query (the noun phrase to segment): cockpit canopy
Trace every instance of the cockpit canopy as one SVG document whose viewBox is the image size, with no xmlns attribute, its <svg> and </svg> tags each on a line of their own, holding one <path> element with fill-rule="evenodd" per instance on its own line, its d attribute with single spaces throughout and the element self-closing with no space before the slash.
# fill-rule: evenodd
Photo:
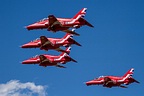
<svg viewBox="0 0 144 96">
<path fill-rule="evenodd" d="M 36 58 L 40 55 L 36 55 L 31 58 Z"/>
<path fill-rule="evenodd" d="M 38 39 L 39 41 L 39 38 L 37 38 L 34 40 L 30 42 L 37 42 Z"/>
<path fill-rule="evenodd" d="M 103 78 L 105 76 L 101 75 L 103 76 L 99 76 L 98 78 Z"/>
<path fill-rule="evenodd" d="M 97 78 L 95 79 L 104 78 L 103 74 L 102 76 L 100 76 Z"/>
<path fill-rule="evenodd" d="M 47 20 L 48 20 L 48 18 L 44 18 L 38 21 L 36 22 L 41 22 Z"/>
<path fill-rule="evenodd" d="M 100 76 L 97 78 L 94 79 L 99 79 L 104 77 L 106 76 L 101 75 L 103 76 Z"/>
</svg>

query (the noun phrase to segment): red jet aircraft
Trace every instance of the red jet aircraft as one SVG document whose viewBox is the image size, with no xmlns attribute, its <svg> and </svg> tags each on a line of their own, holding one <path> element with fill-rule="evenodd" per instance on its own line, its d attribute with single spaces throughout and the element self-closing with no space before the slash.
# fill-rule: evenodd
<svg viewBox="0 0 144 96">
<path fill-rule="evenodd" d="M 70 53 L 71 47 L 69 47 L 65 50 L 67 51 L 67 53 L 62 53 L 58 56 L 46 55 L 36 55 L 36 56 L 31 58 L 27 60 L 25 60 L 21 63 L 24 64 L 39 64 L 39 66 L 45 66 L 43 67 L 51 66 L 55 66 L 61 68 L 67 68 L 59 64 L 66 64 L 66 63 L 71 61 L 76 62 L 77 62 L 77 61 L 73 59 L 67 54 L 68 53 Z"/>
<path fill-rule="evenodd" d="M 55 50 L 61 52 L 67 52 L 59 47 L 63 46 L 67 47 L 73 44 L 77 44 L 75 45 L 82 46 L 72 38 L 73 36 L 73 35 L 68 33 L 62 38 L 46 38 L 45 36 L 41 36 L 40 39 L 37 39 L 21 46 L 23 48 L 40 48 L 42 50 L 46 50 L 46 51 L 54 49 Z"/>
<path fill-rule="evenodd" d="M 90 81 L 86 82 L 86 84 L 87 86 L 92 85 L 103 85 L 103 87 L 109 87 L 107 88 L 116 87 L 128 88 L 125 86 L 121 84 L 129 85 L 129 84 L 134 82 L 139 83 L 139 82 L 132 77 L 134 70 L 132 67 L 125 75 L 121 77 L 111 76 L 100 76 L 100 77 Z"/>
<path fill-rule="evenodd" d="M 66 32 L 71 34 L 78 35 L 79 35 L 79 34 L 68 29 L 71 28 L 79 28 L 84 25 L 86 25 L 92 27 L 94 26 L 92 25 L 83 18 L 85 16 L 87 8 L 84 8 L 82 9 L 72 18 L 57 18 L 53 15 L 49 15 L 48 18 L 45 18 L 33 24 L 27 26 L 25 27 L 29 30 L 38 29 L 48 29 L 46 30 L 54 32 L 61 31 Z"/>
</svg>

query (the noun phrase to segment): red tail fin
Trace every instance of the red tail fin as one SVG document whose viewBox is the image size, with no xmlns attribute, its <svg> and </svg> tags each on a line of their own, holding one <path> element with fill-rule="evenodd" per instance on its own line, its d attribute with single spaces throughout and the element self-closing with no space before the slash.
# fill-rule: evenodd
<svg viewBox="0 0 144 96">
<path fill-rule="evenodd" d="M 62 39 L 62 41 L 64 41 L 68 39 L 73 37 L 73 34 L 67 33 L 66 34 Z M 74 29 L 70 30 L 74 32 L 76 30 Z"/>
<path fill-rule="evenodd" d="M 74 36 L 73 35 L 68 33 L 66 33 L 66 35 L 61 39 L 66 40 L 69 38 Z"/>
<path fill-rule="evenodd" d="M 73 18 L 73 19 L 77 19 L 77 21 L 80 17 L 84 17 L 86 13 L 87 8 L 84 8 L 80 10 Z"/>
<path fill-rule="evenodd" d="M 71 47 L 67 47 L 69 48 L 66 48 L 65 52 L 66 51 L 66 52 L 67 53 L 63 52 L 59 55 L 62 56 L 66 55 L 70 53 Z"/>
<path fill-rule="evenodd" d="M 126 72 L 126 75 L 125 73 L 123 77 L 128 77 L 132 76 L 134 72 L 134 68 L 132 68 Z"/>
</svg>

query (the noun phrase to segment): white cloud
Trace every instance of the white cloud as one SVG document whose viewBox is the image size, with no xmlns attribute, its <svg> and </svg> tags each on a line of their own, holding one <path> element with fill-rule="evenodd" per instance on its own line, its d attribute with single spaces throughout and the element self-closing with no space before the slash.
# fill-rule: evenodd
<svg viewBox="0 0 144 96">
<path fill-rule="evenodd" d="M 35 83 L 31 82 L 22 83 L 18 80 L 12 80 L 10 81 L 5 84 L 0 84 L 0 96 L 47 96 L 46 87 L 46 86 L 39 85 L 35 85 Z"/>
</svg>

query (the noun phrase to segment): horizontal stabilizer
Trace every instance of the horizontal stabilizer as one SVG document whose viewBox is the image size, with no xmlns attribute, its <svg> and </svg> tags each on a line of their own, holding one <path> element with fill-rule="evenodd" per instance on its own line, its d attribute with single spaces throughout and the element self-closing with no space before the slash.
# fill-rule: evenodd
<svg viewBox="0 0 144 96">
<path fill-rule="evenodd" d="M 128 88 L 126 86 L 120 85 L 121 88 Z"/>
<path fill-rule="evenodd" d="M 69 52 L 65 50 L 64 50 L 59 47 L 60 48 L 56 48 L 55 50 L 61 52 L 63 52 L 69 54 Z"/>
<path fill-rule="evenodd" d="M 140 83 L 140 82 L 134 79 L 134 82 L 139 83 Z"/>
<path fill-rule="evenodd" d="M 64 30 L 62 31 L 68 33 L 78 36 L 79 36 L 81 35 L 77 33 L 74 31 L 68 30 Z"/>
<path fill-rule="evenodd" d="M 71 57 L 71 61 L 78 63 L 77 62 L 77 61 L 72 58 Z"/>
<path fill-rule="evenodd" d="M 82 45 L 74 40 L 74 43 L 79 46 L 83 46 Z"/>
<path fill-rule="evenodd" d="M 95 27 L 83 18 L 81 18 L 80 17 L 79 22 L 83 22 L 84 21 L 86 25 L 90 27 Z"/>
<path fill-rule="evenodd" d="M 57 65 L 55 66 L 61 68 L 67 68 L 65 66 Z"/>
</svg>

